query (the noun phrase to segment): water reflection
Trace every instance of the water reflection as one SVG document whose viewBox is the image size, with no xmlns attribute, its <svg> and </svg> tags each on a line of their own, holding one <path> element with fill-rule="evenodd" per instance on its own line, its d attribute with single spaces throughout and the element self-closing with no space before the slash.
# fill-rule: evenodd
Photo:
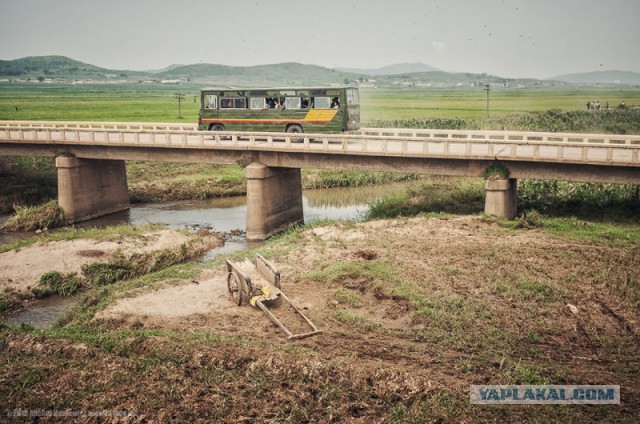
<svg viewBox="0 0 640 424">
<path fill-rule="evenodd" d="M 390 195 L 403 194 L 412 183 L 398 183 L 373 186 L 351 187 L 344 187 L 325 189 L 307 190 L 303 192 L 303 196 L 307 200 L 309 207 L 315 208 L 342 207 L 356 205 L 367 205 L 384 196 Z"/>
<path fill-rule="evenodd" d="M 246 196 L 235 196 L 235 197 L 190 201 L 181 201 L 145 204 L 135 204 L 128 210 L 76 224 L 79 228 L 104 227 L 122 224 L 140 225 L 149 224 L 164 224 L 173 228 L 190 229 L 205 228 L 224 233 L 230 233 L 236 230 L 246 231 Z M 386 195 L 404 193 L 412 183 L 395 183 L 386 185 L 308 190 L 303 191 L 303 208 L 305 223 L 323 219 L 334 220 L 360 220 L 368 210 L 368 204 Z M 0 243 L 5 244 L 35 235 L 31 233 L 0 233 Z M 0 221 L 6 220 L 8 216 L 1 216 Z M 234 242 L 232 237 L 228 242 Z M 237 243 L 246 243 L 241 240 Z"/>
<path fill-rule="evenodd" d="M 78 225 L 82 227 L 98 227 L 128 223 L 135 225 L 161 223 L 176 228 L 192 228 L 203 227 L 227 234 L 234 230 L 246 231 L 246 196 L 237 196 L 227 198 L 219 198 L 203 200 L 167 202 L 162 203 L 133 205 L 130 210 L 95 219 Z M 341 219 L 352 220 L 360 219 L 368 210 L 368 204 L 386 195 L 404 193 L 410 183 L 398 183 L 375 186 L 307 190 L 303 191 L 303 208 L 305 222 L 321 219 L 337 220 Z"/>
</svg>

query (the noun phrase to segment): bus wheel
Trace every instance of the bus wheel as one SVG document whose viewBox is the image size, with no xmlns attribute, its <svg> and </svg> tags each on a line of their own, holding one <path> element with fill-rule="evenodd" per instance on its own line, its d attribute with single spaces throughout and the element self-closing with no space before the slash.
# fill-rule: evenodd
<svg viewBox="0 0 640 424">
<path fill-rule="evenodd" d="M 292 124 L 287 127 L 286 132 L 289 133 L 304 133 L 303 129 L 300 125 L 296 124 Z M 303 137 L 297 137 L 291 139 L 292 142 L 299 143 L 303 141 Z"/>
<path fill-rule="evenodd" d="M 214 124 L 210 126 L 210 131 L 225 131 L 225 129 L 224 125 L 220 124 Z"/>
</svg>

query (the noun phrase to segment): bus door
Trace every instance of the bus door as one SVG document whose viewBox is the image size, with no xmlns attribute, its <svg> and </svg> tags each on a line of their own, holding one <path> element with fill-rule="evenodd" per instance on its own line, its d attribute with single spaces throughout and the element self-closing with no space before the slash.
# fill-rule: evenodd
<svg viewBox="0 0 640 424">
<path fill-rule="evenodd" d="M 360 111 L 359 96 L 359 92 L 357 88 L 348 88 L 345 90 L 346 94 L 346 130 L 356 130 L 360 129 Z"/>
<path fill-rule="evenodd" d="M 203 93 L 201 101 L 201 107 L 199 123 L 199 129 L 203 130 L 207 130 L 211 127 L 213 123 L 219 119 L 219 109 L 218 100 L 219 98 L 217 93 Z"/>
</svg>

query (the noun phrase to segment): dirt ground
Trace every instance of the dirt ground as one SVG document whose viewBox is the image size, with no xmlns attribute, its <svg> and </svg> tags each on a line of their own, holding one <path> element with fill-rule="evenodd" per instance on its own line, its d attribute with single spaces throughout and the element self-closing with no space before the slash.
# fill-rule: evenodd
<svg viewBox="0 0 640 424">
<path fill-rule="evenodd" d="M 59 396 L 41 395 L 48 403 L 83 409 L 93 407 L 137 411 L 137 419 L 195 419 L 204 417 L 230 422 L 481 422 L 501 420 L 590 422 L 601 421 L 638 422 L 640 406 L 640 320 L 637 307 L 630 301 L 628 285 L 640 280 L 637 248 L 607 246 L 551 236 L 542 229 L 513 231 L 477 217 L 420 218 L 337 224 L 310 229 L 263 249 L 281 273 L 283 291 L 324 333 L 301 341 L 287 341 L 283 332 L 255 307 L 233 305 L 226 290 L 226 269 L 221 265 L 211 266 L 194 278 L 124 293 L 94 316 L 89 325 L 121 331 L 160 331 L 126 346 L 134 352 L 124 355 L 98 349 L 88 342 L 71 345 L 27 335 L 9 335 L 4 342 L 4 353 L 11 356 L 37 351 L 56 351 L 80 371 L 89 357 L 96 368 L 83 377 L 109 381 L 97 399 L 79 389 L 75 401 L 65 403 Z M 534 406 L 493 407 L 469 405 L 468 392 L 471 384 L 616 384 L 621 386 L 621 405 L 560 407 Z M 11 404 L 18 407 L 28 407 L 15 393 L 46 393 L 47 388 L 67 382 L 63 376 L 52 371 L 34 385 L 9 394 Z M 155 363 L 157 352 L 170 352 L 170 359 Z M 121 382 L 112 382 L 114 369 L 121 374 Z M 139 372 L 141 360 L 154 362 Z M 82 244 L 77 251 L 96 248 Z M 273 312 L 286 316 L 279 307 Z"/>
<path fill-rule="evenodd" d="M 80 272 L 83 265 L 97 261 L 108 261 L 118 250 L 125 255 L 135 253 L 148 253 L 155 250 L 176 249 L 182 244 L 188 241 L 190 237 L 181 232 L 167 229 L 150 233 L 136 239 L 125 239 L 121 241 L 103 241 L 88 239 L 81 239 L 66 241 L 55 241 L 47 243 L 34 245 L 24 248 L 0 253 L 0 291 L 7 289 L 20 292 L 28 292 L 33 287 L 37 287 L 40 276 L 49 271 L 58 271 L 62 273 Z"/>
<path fill-rule="evenodd" d="M 564 323 L 570 323 L 572 316 L 593 319 L 598 327 L 609 332 L 621 327 L 637 329 L 640 325 L 636 311 L 604 293 L 596 293 L 597 287 L 590 286 L 589 281 L 580 281 L 580 292 L 570 292 L 566 280 L 586 265 L 590 266 L 583 256 L 598 256 L 603 249 L 593 245 L 556 240 L 539 231 L 503 232 L 496 223 L 486 223 L 476 218 L 438 219 L 416 218 L 411 220 L 370 222 L 346 229 L 339 226 L 320 227 L 306 232 L 305 238 L 309 243 L 275 260 L 282 277 L 283 289 L 297 306 L 313 315 L 332 317 L 336 308 L 347 310 L 383 328 L 424 328 L 412 316 L 413 309 L 407 300 L 384 292 L 387 288 L 373 289 L 368 281 L 349 280 L 320 283 L 305 278 L 308 272 L 325 268 L 329 264 L 386 260 L 392 257 L 396 262 L 393 266 L 402 278 L 410 278 L 426 283 L 429 289 L 451 296 L 478 297 L 495 295 L 496 288 L 480 284 L 483 278 L 479 274 L 478 258 L 474 258 L 472 252 L 486 252 L 496 254 L 496 266 L 507 267 L 501 259 L 523 264 L 530 273 L 543 275 L 556 284 L 564 299 L 559 302 L 554 299 L 551 306 L 558 307 Z M 191 317 L 192 330 L 205 328 L 230 335 L 245 334 L 252 337 L 273 337 L 260 331 L 233 328 L 228 322 L 236 318 L 269 322 L 257 308 L 234 306 L 229 297 L 226 284 L 226 267 L 220 266 L 205 271 L 189 284 L 174 286 L 120 300 L 100 313 L 96 318 L 129 318 L 148 320 L 149 325 L 184 329 L 182 321 L 176 326 L 176 319 Z M 358 306 L 336 300 L 336 289 L 340 287 L 358 294 Z M 566 257 L 579 258 L 581 263 L 565 263 L 556 268 Z M 442 267 L 452 266 L 449 278 L 443 278 Z M 614 309 L 621 308 L 620 314 L 614 313 L 606 302 L 611 302 Z M 506 300 L 495 309 L 513 306 Z M 387 238 L 392 244 L 378 243 Z M 579 312 L 570 315 L 571 309 Z"/>
</svg>

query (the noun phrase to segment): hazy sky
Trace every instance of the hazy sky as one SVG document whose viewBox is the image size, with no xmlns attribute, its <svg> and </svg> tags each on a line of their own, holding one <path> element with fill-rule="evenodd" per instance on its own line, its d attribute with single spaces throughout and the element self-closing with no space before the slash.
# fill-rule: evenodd
<svg viewBox="0 0 640 424">
<path fill-rule="evenodd" d="M 229 65 L 251 65 L 294 62 L 332 67 L 375 68 L 402 62 L 422 62 L 447 71 L 488 73 L 506 77 L 551 77 L 566 73 L 616 69 L 640 72 L 640 0 L 250 0 L 0 0 L 0 58 L 5 60 L 38 55 L 61 55 L 106 68 L 136 70 L 163 68 L 172 64 L 214 63 Z"/>
</svg>

